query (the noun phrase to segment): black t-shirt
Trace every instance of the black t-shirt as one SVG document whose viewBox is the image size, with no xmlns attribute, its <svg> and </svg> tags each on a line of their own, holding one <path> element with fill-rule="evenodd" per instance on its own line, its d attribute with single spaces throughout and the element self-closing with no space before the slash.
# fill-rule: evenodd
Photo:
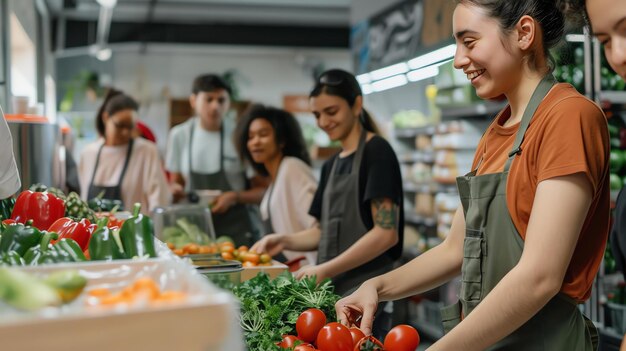
<svg viewBox="0 0 626 351">
<path fill-rule="evenodd" d="M 400 210 L 398 231 L 399 243 L 387 252 L 394 259 L 399 258 L 402 252 L 404 222 L 402 181 L 399 163 L 396 155 L 388 142 L 380 136 L 374 136 L 366 143 L 359 173 L 359 202 L 361 218 L 367 229 L 371 230 L 374 226 L 371 208 L 371 200 L 376 199 L 389 198 L 398 206 Z M 309 211 L 310 215 L 321 221 L 323 195 L 334 160 L 338 158 L 334 174 L 350 174 L 355 153 L 344 158 L 339 158 L 338 154 L 325 162 L 322 168 L 320 181 Z"/>
</svg>

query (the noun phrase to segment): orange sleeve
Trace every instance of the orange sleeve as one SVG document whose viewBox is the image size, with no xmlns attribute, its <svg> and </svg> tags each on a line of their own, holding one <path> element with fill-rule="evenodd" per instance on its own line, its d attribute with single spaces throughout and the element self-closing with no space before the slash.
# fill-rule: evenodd
<svg viewBox="0 0 626 351">
<path fill-rule="evenodd" d="M 606 117 L 599 107 L 587 99 L 580 97 L 573 97 L 562 100 L 553 107 L 542 134 L 536 156 L 537 182 L 547 179 L 579 173 L 584 173 L 589 181 L 595 195 L 604 176 L 609 154 L 609 138 Z"/>
</svg>

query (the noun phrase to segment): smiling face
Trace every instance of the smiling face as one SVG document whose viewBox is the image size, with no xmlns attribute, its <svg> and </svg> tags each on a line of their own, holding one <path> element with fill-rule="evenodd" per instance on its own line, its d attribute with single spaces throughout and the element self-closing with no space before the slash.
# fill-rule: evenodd
<svg viewBox="0 0 626 351">
<path fill-rule="evenodd" d="M 248 134 L 247 148 L 254 162 L 264 164 L 274 159 L 282 157 L 282 151 L 276 141 L 276 135 L 273 127 L 267 119 L 263 118 L 255 118 L 250 124 Z"/>
<path fill-rule="evenodd" d="M 593 32 L 603 45 L 606 58 L 609 63 L 616 73 L 626 80 L 626 1 L 622 0 L 587 0 L 586 5 Z"/>
<path fill-rule="evenodd" d="M 126 109 L 117 112 L 110 116 L 105 112 L 104 116 L 105 128 L 105 137 L 108 145 L 123 145 L 128 143 L 133 136 L 133 132 L 135 128 L 135 111 L 131 109 Z"/>
<path fill-rule="evenodd" d="M 351 108 L 345 99 L 332 95 L 323 93 L 317 96 L 311 97 L 310 102 L 311 109 L 317 120 L 317 124 L 329 137 L 333 141 L 340 141 L 346 139 L 358 121 L 358 115 L 356 111 L 356 107 Z"/>
<path fill-rule="evenodd" d="M 504 34 L 497 19 L 488 17 L 482 9 L 474 5 L 458 4 L 454 12 L 453 19 L 453 27 L 457 48 L 454 59 L 455 68 L 462 69 L 476 90 L 477 95 L 484 99 L 494 98 L 506 93 L 518 84 L 522 73 L 522 67 L 524 61 L 522 52 L 515 47 L 514 32 L 510 34 Z"/>
</svg>

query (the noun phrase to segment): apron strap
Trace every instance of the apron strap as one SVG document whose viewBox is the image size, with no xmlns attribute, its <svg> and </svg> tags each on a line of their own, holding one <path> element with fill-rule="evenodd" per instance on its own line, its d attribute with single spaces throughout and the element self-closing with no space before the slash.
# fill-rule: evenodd
<svg viewBox="0 0 626 351">
<path fill-rule="evenodd" d="M 99 162 L 101 153 L 106 141 L 103 141 L 102 145 L 100 147 L 96 156 L 96 162 L 93 171 L 92 176 L 90 182 L 90 186 L 92 186 L 94 181 L 97 170 L 99 166 Z"/>
<path fill-rule="evenodd" d="M 192 121 L 191 126 L 189 142 L 188 161 L 189 175 L 188 179 L 189 185 L 189 189 L 193 192 L 194 187 L 193 183 L 193 179 L 192 172 L 193 174 L 192 165 L 192 157 L 193 153 L 192 150 L 193 142 L 193 138 L 195 127 L 196 121 Z"/>
<path fill-rule="evenodd" d="M 270 186 L 266 208 L 268 218 L 267 220 L 270 228 L 265 228 L 269 230 L 271 229 L 272 232 L 274 231 L 272 223 L 271 210 L 271 200 L 274 189 L 275 183 L 272 183 Z M 271 233 L 267 233 L 270 234 L 272 234 Z"/>
<path fill-rule="evenodd" d="M 195 127 L 195 120 L 191 124 L 191 128 L 189 142 L 188 162 L 189 168 L 189 189 L 195 189 L 193 185 L 193 177 L 190 175 L 193 173 L 192 166 L 192 159 L 193 151 L 192 153 L 193 142 L 193 138 Z M 224 122 L 222 121 L 220 128 L 220 171 L 224 169 L 224 154 L 223 149 L 224 141 L 223 143 L 224 135 L 224 128 L 223 126 Z"/>
<path fill-rule="evenodd" d="M 131 138 L 128 148 L 125 161 L 117 186 L 121 188 L 122 182 L 123 180 L 129 164 L 130 159 L 132 155 L 132 152 L 134 144 L 134 138 Z"/>
<path fill-rule="evenodd" d="M 521 145 L 524 139 L 525 133 L 530 123 L 532 118 L 541 102 L 556 82 L 555 77 L 551 74 L 547 74 L 541 81 L 533 93 L 529 102 L 524 112 L 512 149 L 509 153 L 504 169 L 504 173 L 508 172 L 515 156 L 522 152 Z"/>
<path fill-rule="evenodd" d="M 131 138 L 127 152 L 125 161 L 117 186 L 121 186 L 122 182 L 128 166 L 130 157 L 132 153 L 133 144 L 135 139 Z M 90 182 L 90 186 L 93 186 L 94 181 L 99 165 L 100 158 L 102 150 L 105 145 L 106 141 L 104 141 L 98 150 L 96 157 L 96 161 Z"/>
</svg>

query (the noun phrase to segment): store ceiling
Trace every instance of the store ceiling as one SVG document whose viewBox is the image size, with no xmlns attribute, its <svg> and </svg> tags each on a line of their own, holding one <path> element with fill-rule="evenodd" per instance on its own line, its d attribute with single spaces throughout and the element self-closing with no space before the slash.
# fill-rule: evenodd
<svg viewBox="0 0 626 351">
<path fill-rule="evenodd" d="M 113 11 L 109 42 L 127 42 L 132 41 L 155 42 L 171 42 L 221 44 L 295 46 L 308 47 L 349 47 L 350 0 L 119 0 Z M 101 7 L 96 0 L 45 0 L 54 23 L 65 22 L 64 47 L 72 47 L 90 45 L 95 39 L 95 29 Z"/>
</svg>

